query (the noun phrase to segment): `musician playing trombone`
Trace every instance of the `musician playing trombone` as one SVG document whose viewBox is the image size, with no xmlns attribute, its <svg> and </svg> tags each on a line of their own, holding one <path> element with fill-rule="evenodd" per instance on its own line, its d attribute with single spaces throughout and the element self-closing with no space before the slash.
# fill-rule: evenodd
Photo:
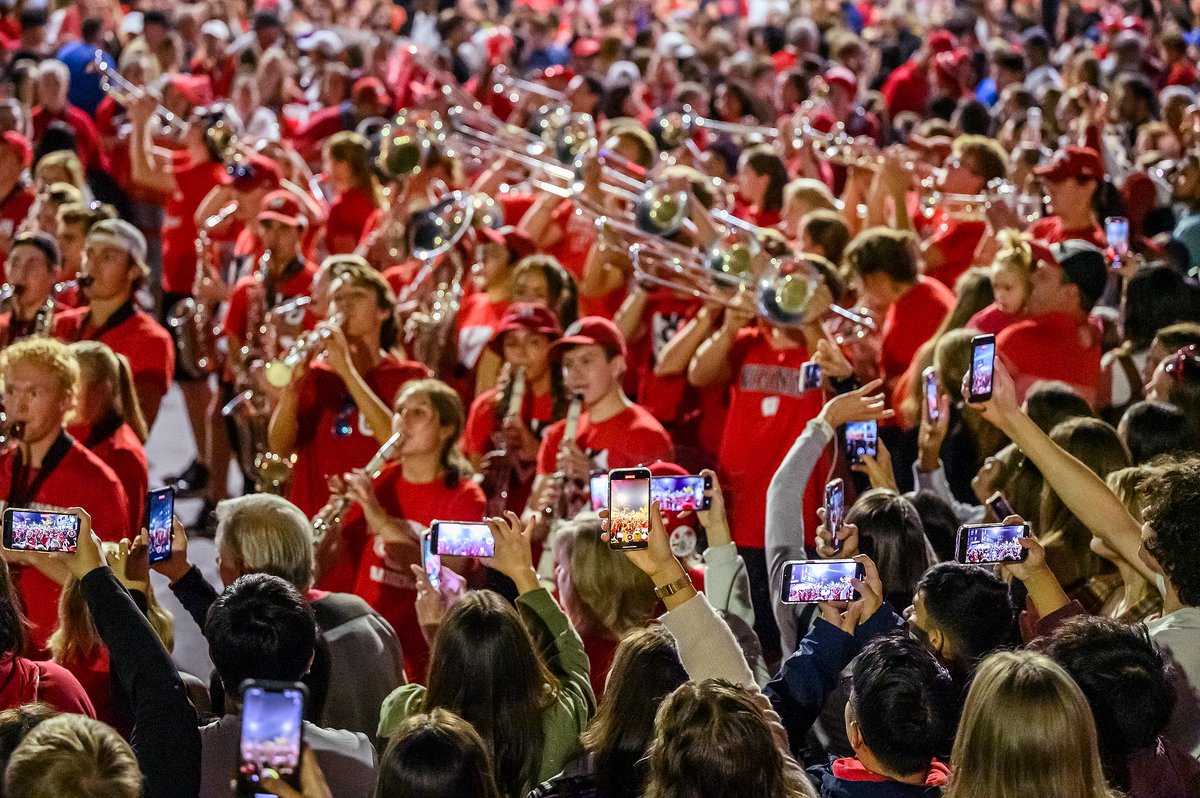
<svg viewBox="0 0 1200 798">
<path fill-rule="evenodd" d="M 53 293 L 60 271 L 60 253 L 54 238 L 43 232 L 27 232 L 17 236 L 10 250 L 6 266 L 6 272 L 14 293 L 0 320 L 0 342 L 7 345 L 36 332 L 41 320 L 46 320 L 46 313 L 53 314 L 62 308 L 56 307 Z"/>
<path fill-rule="evenodd" d="M 326 259 L 332 275 L 327 319 L 315 327 L 321 341 L 314 346 L 310 359 L 301 360 L 291 373 L 272 415 L 269 431 L 270 450 L 280 455 L 297 455 L 290 499 L 310 517 L 329 499 L 328 477 L 363 467 L 392 432 L 391 405 L 403 384 L 430 375 L 424 365 L 397 357 L 392 351 L 396 343 L 397 327 L 392 311 L 396 299 L 382 276 L 358 256 L 342 255 Z"/>
</svg>

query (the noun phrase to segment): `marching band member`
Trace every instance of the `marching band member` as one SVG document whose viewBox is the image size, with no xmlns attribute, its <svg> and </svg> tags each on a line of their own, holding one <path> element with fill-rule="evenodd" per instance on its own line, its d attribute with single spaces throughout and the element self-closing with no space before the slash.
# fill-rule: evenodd
<svg viewBox="0 0 1200 798">
<path fill-rule="evenodd" d="M 131 534 L 128 501 L 121 483 L 112 469 L 65 430 L 65 421 L 75 401 L 80 371 L 76 358 L 64 343 L 46 338 L 22 340 L 0 352 L 0 377 L 3 381 L 3 399 L 11 431 L 19 426 L 21 435 L 0 454 L 0 491 L 6 507 L 29 508 L 65 513 L 69 507 L 82 506 L 91 516 L 94 530 L 104 539 L 115 541 Z M 42 651 L 57 622 L 60 584 L 66 581 L 67 572 L 60 564 L 43 556 L 29 555 L 5 549 L 3 555 L 10 566 L 31 623 L 33 650 Z"/>
<path fill-rule="evenodd" d="M 60 269 L 60 256 L 58 246 L 50 235 L 40 232 L 27 232 L 17 236 L 10 250 L 6 266 L 10 283 L 16 291 L 10 302 L 9 309 L 0 316 L 0 341 L 9 344 L 36 332 L 39 324 L 46 324 L 45 314 L 61 310 L 52 298 Z M 48 312 L 47 301 L 51 303 Z"/>
<path fill-rule="evenodd" d="M 58 210 L 56 236 L 61 262 L 59 281 L 76 281 L 82 268 L 86 237 L 92 226 L 103 219 L 117 218 L 114 206 L 94 203 L 73 203 L 61 206 Z M 64 286 L 56 295 L 56 301 L 66 307 L 78 307 L 83 300 L 82 293 L 77 283 Z"/>
<path fill-rule="evenodd" d="M 34 204 L 36 196 L 29 184 L 28 170 L 32 163 L 33 150 L 30 141 L 17 130 L 7 130 L 0 134 L 0 267 L 4 266 L 4 261 L 13 239 Z"/>
<path fill-rule="evenodd" d="M 65 341 L 96 340 L 104 342 L 115 352 L 125 355 L 131 366 L 139 404 L 148 426 L 152 426 L 163 398 L 169 387 L 174 367 L 174 344 L 171 336 L 153 317 L 136 307 L 135 294 L 149 274 L 146 258 L 147 247 L 144 235 L 128 222 L 118 219 L 107 219 L 94 224 L 86 240 L 83 267 L 80 277 L 89 306 L 64 311 L 56 320 L 55 336 Z"/>
<path fill-rule="evenodd" d="M 391 428 L 402 436 L 398 457 L 373 480 L 360 469 L 344 476 L 344 488 L 355 503 L 346 514 L 340 533 L 329 533 L 315 549 L 321 589 L 326 589 L 326 575 L 348 568 L 354 575 L 354 590 L 391 623 L 400 640 L 409 682 L 425 680 L 429 648 L 415 614 L 415 580 L 410 568 L 422 566 L 420 532 L 435 520 L 477 521 L 483 518 L 486 502 L 482 490 L 471 479 L 471 468 L 457 446 L 464 422 L 461 400 L 451 387 L 433 378 L 408 382 L 397 399 Z"/>
</svg>

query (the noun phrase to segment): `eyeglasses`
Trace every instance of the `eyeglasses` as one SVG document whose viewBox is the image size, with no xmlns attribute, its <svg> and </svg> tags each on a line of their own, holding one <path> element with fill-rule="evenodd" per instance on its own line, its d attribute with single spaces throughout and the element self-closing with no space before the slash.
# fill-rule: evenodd
<svg viewBox="0 0 1200 798">
<path fill-rule="evenodd" d="M 1163 371 L 1172 377 L 1177 384 L 1181 384 L 1189 378 L 1195 379 L 1200 378 L 1200 356 L 1197 345 L 1193 344 L 1180 349 L 1168 358 L 1163 367 Z"/>
<path fill-rule="evenodd" d="M 352 418 L 356 405 L 353 399 L 350 395 L 346 395 L 333 422 L 332 433 L 335 438 L 345 438 L 352 434 L 353 430 Z"/>
<path fill-rule="evenodd" d="M 253 164 L 245 163 L 229 164 L 226 168 L 227 175 L 235 181 L 239 181 L 253 179 L 257 172 L 256 168 Z"/>
</svg>

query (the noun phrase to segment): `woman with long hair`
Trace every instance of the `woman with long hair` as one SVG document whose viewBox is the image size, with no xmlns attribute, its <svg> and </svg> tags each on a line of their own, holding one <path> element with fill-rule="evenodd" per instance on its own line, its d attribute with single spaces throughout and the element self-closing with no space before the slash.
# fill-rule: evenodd
<svg viewBox="0 0 1200 798">
<path fill-rule="evenodd" d="M 418 582 L 418 610 L 426 627 L 436 627 L 425 686 L 410 683 L 395 690 L 383 704 L 378 736 L 390 738 L 411 715 L 442 709 L 461 715 L 480 734 L 491 753 L 501 794 L 514 798 L 525 795 L 535 784 L 561 771 L 594 709 L 587 658 L 581 639 L 549 592 L 539 584 L 529 548 L 534 521 L 523 524 L 513 512 L 505 518 L 488 518 L 495 539 L 495 555 L 486 562 L 514 582 L 518 595 L 515 608 L 493 591 L 469 592 L 447 609 L 419 566 L 411 567 Z"/>
<path fill-rule="evenodd" d="M 739 159 L 737 175 L 738 202 L 733 212 L 752 224 L 762 227 L 775 227 L 781 223 L 784 200 L 784 188 L 788 182 L 788 170 L 783 160 L 769 145 L 758 145 L 743 152 Z"/>
<path fill-rule="evenodd" d="M 513 303 L 540 303 L 549 308 L 556 316 L 562 328 L 570 326 L 579 316 L 577 287 L 574 279 L 552 255 L 537 254 L 524 258 L 516 264 L 513 274 Z"/>
<path fill-rule="evenodd" d="M 1105 783 L 1098 750 L 1096 727 L 1086 697 L 1064 669 L 1042 654 L 1026 651 L 999 652 L 986 658 L 977 670 L 964 707 L 952 753 L 953 775 L 944 795 L 948 798 L 1016 798 L 1024 796 L 1043 798 L 1115 798 Z"/>
<path fill-rule="evenodd" d="M 135 390 L 131 371 L 127 359 L 99 341 L 79 341 L 69 345 L 80 365 L 80 379 L 74 414 L 67 431 L 103 460 L 116 474 L 126 493 L 131 519 L 130 529 L 140 529 L 148 485 L 148 463 L 144 448 L 148 431 Z"/>
<path fill-rule="evenodd" d="M 430 713 L 411 716 L 398 727 L 381 758 L 374 798 L 500 798 L 490 754 L 484 741 L 472 726 L 456 714 L 436 707 Z"/>
<path fill-rule="evenodd" d="M 382 206 L 382 192 L 372 167 L 368 141 L 363 136 L 353 131 L 342 131 L 326 139 L 322 152 L 325 172 L 333 190 L 326 226 L 326 247 L 330 255 L 353 253 L 363 236 L 370 218 L 374 212 Z"/>
<path fill-rule="evenodd" d="M 344 514 L 340 530 L 325 535 L 314 550 L 318 573 L 317 585 L 347 584 L 391 623 L 400 639 L 409 680 L 424 679 L 430 647 L 420 629 L 414 604 L 416 586 L 408 566 L 421 564 L 421 543 L 416 529 L 427 527 L 436 519 L 477 522 L 484 516 L 485 500 L 482 490 L 471 480 L 472 468 L 457 446 L 464 426 L 463 406 L 456 392 L 444 383 L 431 378 L 406 382 L 395 401 L 392 431 L 400 437 L 392 459 L 375 478 L 360 468 L 335 481 L 334 494 L 343 493 L 354 503 Z"/>
</svg>

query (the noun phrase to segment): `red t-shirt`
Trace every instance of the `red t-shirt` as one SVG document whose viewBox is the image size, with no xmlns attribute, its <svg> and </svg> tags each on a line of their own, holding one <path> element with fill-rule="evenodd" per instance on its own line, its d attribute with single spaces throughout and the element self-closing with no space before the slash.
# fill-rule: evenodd
<svg viewBox="0 0 1200 798">
<path fill-rule="evenodd" d="M 496 449 L 492 436 L 501 428 L 497 415 L 497 405 L 501 392 L 496 388 L 492 388 L 476 397 L 470 407 L 461 443 L 464 454 L 482 456 Z M 521 418 L 534 435 L 540 439 L 553 418 L 553 393 L 538 395 L 526 392 L 522 405 Z M 520 514 L 527 502 L 532 489 L 532 475 L 518 487 L 508 491 L 507 508 Z"/>
<path fill-rule="evenodd" d="M 92 528 L 102 540 L 117 541 L 130 535 L 130 515 L 124 490 L 116 474 L 95 454 L 89 451 L 77 440 L 73 440 L 64 457 L 45 479 L 32 499 L 25 504 L 30 508 L 47 511 L 64 512 L 70 507 L 80 506 L 91 515 Z M 25 613 L 32 625 L 31 650 L 42 652 L 58 621 L 58 602 L 61 586 L 31 566 L 11 565 L 12 576 L 24 606 Z M 0 496 L 5 498 L 5 507 L 12 488 L 13 467 L 16 448 L 11 448 L 0 455 Z M 35 478 L 31 473 L 27 481 Z"/>
<path fill-rule="evenodd" d="M 931 226 L 932 231 L 926 240 L 927 247 L 931 248 L 936 247 L 942 258 L 941 265 L 926 272 L 927 276 L 937 280 L 953 292 L 957 279 L 973 265 L 975 252 L 986 230 L 986 221 L 974 219 L 956 219 L 947 217 L 939 208 L 935 213 L 934 222 Z"/>
<path fill-rule="evenodd" d="M 75 151 L 79 156 L 85 171 L 100 169 L 108 171 L 107 160 L 100 149 L 98 132 L 92 118 L 79 108 L 68 104 L 59 114 L 52 114 L 42 106 L 35 107 L 32 112 L 33 139 L 35 147 L 53 121 L 62 121 L 74 131 L 76 142 Z"/>
<path fill-rule="evenodd" d="M 801 390 L 802 364 L 809 359 L 809 351 L 803 343 L 793 348 L 777 349 L 770 344 L 770 332 L 760 324 L 739 331 L 728 357 L 734 376 L 730 389 L 730 404 L 718 457 L 722 482 L 730 508 L 734 540 L 740 546 L 763 548 L 765 543 L 766 490 L 778 466 L 807 423 L 820 412 L 825 399 L 823 390 Z M 805 494 L 805 529 L 813 540 L 816 524 L 815 511 L 822 501 L 820 480 L 811 480 Z"/>
<path fill-rule="evenodd" d="M 930 93 L 930 83 L 927 68 L 914 59 L 910 60 L 893 70 L 884 83 L 881 90 L 889 115 L 893 117 L 904 111 L 910 111 L 923 117 Z"/>
<path fill-rule="evenodd" d="M 1007 327 L 1025 318 L 1024 316 L 1010 314 L 1004 311 L 996 304 L 992 303 L 972 316 L 966 327 L 976 329 L 985 334 L 998 334 Z"/>
<path fill-rule="evenodd" d="M 408 566 L 420 563 L 419 557 L 412 559 L 402 556 L 369 532 L 359 506 L 355 505 L 347 512 L 344 529 L 345 551 L 344 559 L 352 565 L 356 574 L 354 593 L 362 597 L 394 627 L 401 644 L 409 681 L 423 682 L 426 674 L 429 650 L 415 614 L 415 580 Z M 375 481 L 375 489 L 381 505 L 391 516 L 404 518 L 426 528 L 435 520 L 478 521 L 483 518 L 486 500 L 480 487 L 467 478 L 461 479 L 455 487 L 447 487 L 441 478 L 430 483 L 418 484 L 404 480 L 400 463 L 387 466 Z"/>
<path fill-rule="evenodd" d="M 244 341 L 247 333 L 249 306 L 249 293 L 256 283 L 256 277 L 252 274 L 239 279 L 235 285 L 231 294 L 226 315 L 222 323 L 220 335 L 234 335 Z M 309 295 L 317 267 L 311 260 L 305 260 L 300 269 L 275 287 L 275 292 L 280 299 L 284 300 Z M 311 323 L 304 326 L 311 327 Z"/>
<path fill-rule="evenodd" d="M 1100 375 L 1101 352 L 1100 337 L 1091 324 L 1065 312 L 1052 312 L 1031 317 L 1011 325 L 997 335 L 997 349 L 1011 373 L 1017 388 L 1018 400 L 1022 401 L 1030 386 L 1038 380 L 1059 380 L 1074 386 L 1089 403 L 1094 403 Z"/>
<path fill-rule="evenodd" d="M 323 108 L 313 113 L 306 124 L 298 131 L 293 139 L 293 144 L 298 153 L 307 161 L 311 162 L 319 158 L 324 141 L 334 134 L 347 129 L 347 116 L 344 112 L 344 103 L 339 105 Z"/>
<path fill-rule="evenodd" d="M 121 483 L 127 500 L 130 517 L 130 529 L 135 533 L 142 528 L 146 496 L 148 489 L 148 463 L 144 448 L 129 424 L 122 424 L 113 434 L 100 440 L 90 450 L 112 469 Z M 82 443 L 87 441 L 91 428 L 85 425 L 73 425 L 68 427 L 68 433 Z"/>
<path fill-rule="evenodd" d="M 457 361 L 469 370 L 475 367 L 486 346 L 493 336 L 510 304 L 510 299 L 492 301 L 484 290 L 462 298 L 459 312 L 456 318 L 457 336 Z"/>
<path fill-rule="evenodd" d="M 93 718 L 98 716 L 85 690 L 71 672 L 56 663 L 49 661 L 36 661 L 8 653 L 0 654 L 0 710 L 16 708 L 36 701 L 48 704 L 60 712 L 83 715 Z"/>
<path fill-rule="evenodd" d="M 1049 244 L 1059 243 L 1072 239 L 1081 239 L 1089 242 L 1102 249 L 1107 248 L 1107 242 L 1103 229 L 1097 224 L 1093 224 L 1088 227 L 1074 230 L 1068 230 L 1064 228 L 1061 218 L 1057 216 L 1048 216 L 1040 219 L 1031 226 L 1028 231 L 1032 237 Z"/>
<path fill-rule="evenodd" d="M 1169 86 L 1176 85 L 1190 87 L 1194 86 L 1200 76 L 1194 63 L 1189 62 L 1186 58 L 1181 58 L 1172 64 L 1165 80 L 1163 86 Z"/>
<path fill-rule="evenodd" d="M 655 291 L 648 296 L 643 316 L 646 327 L 646 334 L 630 344 L 628 362 L 635 381 L 635 394 L 639 403 L 665 424 L 671 424 L 680 420 L 689 386 L 685 374 L 662 377 L 655 375 L 654 370 L 662 350 L 683 326 L 697 314 L 702 304 L 694 298 L 680 296 L 668 290 Z"/>
<path fill-rule="evenodd" d="M 890 391 L 890 383 L 905 372 L 919 347 L 933 337 L 944 318 L 955 305 L 955 295 L 943 284 L 921 275 L 917 283 L 889 308 L 882 325 L 881 362 L 881 373 Z"/>
<path fill-rule="evenodd" d="M 197 230 L 194 220 L 194 214 L 210 191 L 221 182 L 223 168 L 209 159 L 194 163 L 185 152 L 173 154 L 172 167 L 177 189 L 166 202 L 162 230 L 163 288 L 167 292 L 191 295 L 196 274 L 196 244 Z"/>
<path fill-rule="evenodd" d="M 131 732 L 130 719 L 113 694 L 108 651 L 102 644 L 91 659 L 61 663 L 79 683 L 94 708 L 96 718 L 113 727 L 126 739 Z"/>
<path fill-rule="evenodd" d="M 292 477 L 291 500 L 310 518 L 329 500 L 327 481 L 329 476 L 342 474 L 366 465 L 380 447 L 352 399 L 340 376 L 324 361 L 315 361 L 298 385 L 288 389 L 298 391 L 296 461 Z M 364 378 L 371 390 L 390 407 L 403 384 L 411 380 L 425 378 L 430 374 L 423 365 L 410 361 L 400 361 L 389 353 Z"/>
<path fill-rule="evenodd" d="M 5 279 L 3 267 L 6 260 L 8 247 L 14 239 L 21 224 L 26 218 L 36 198 L 35 194 L 27 185 L 18 185 L 0 204 L 0 240 L 4 245 L 4 251 L 0 253 L 0 278 Z"/>
<path fill-rule="evenodd" d="M 613 469 L 646 466 L 659 461 L 673 461 L 673 444 L 669 435 L 655 417 L 640 405 L 631 404 L 612 418 L 594 424 L 590 421 L 586 409 L 580 416 L 576 440 L 580 448 L 590 456 L 594 473 L 605 472 Z M 558 452 L 564 435 L 566 419 L 549 426 L 543 438 L 538 453 L 538 475 L 555 473 Z"/>
<path fill-rule="evenodd" d="M 582 279 L 588 255 L 595 240 L 595 224 L 590 215 L 576 212 L 573 204 L 568 200 L 555 209 L 552 215 L 553 222 L 562 230 L 561 238 L 545 251 L 556 258 L 578 283 Z M 600 297 L 587 297 L 580 295 L 578 299 L 580 316 L 594 315 L 612 319 L 624 300 L 626 289 L 621 287 Z"/>
<path fill-rule="evenodd" d="M 106 331 L 91 324 L 87 307 L 69 309 L 56 317 L 55 336 L 63 341 L 97 340 L 107 344 L 114 352 L 125 355 L 129 362 L 135 383 L 152 385 L 159 396 L 165 395 L 173 377 L 175 361 L 174 343 L 170 333 L 150 315 L 136 308 L 127 319 Z"/>
<path fill-rule="evenodd" d="M 346 192 L 335 196 L 330 206 L 326 224 L 326 248 L 330 255 L 353 253 L 366 231 L 368 223 L 377 209 L 374 198 L 359 188 L 352 188 Z"/>
</svg>

